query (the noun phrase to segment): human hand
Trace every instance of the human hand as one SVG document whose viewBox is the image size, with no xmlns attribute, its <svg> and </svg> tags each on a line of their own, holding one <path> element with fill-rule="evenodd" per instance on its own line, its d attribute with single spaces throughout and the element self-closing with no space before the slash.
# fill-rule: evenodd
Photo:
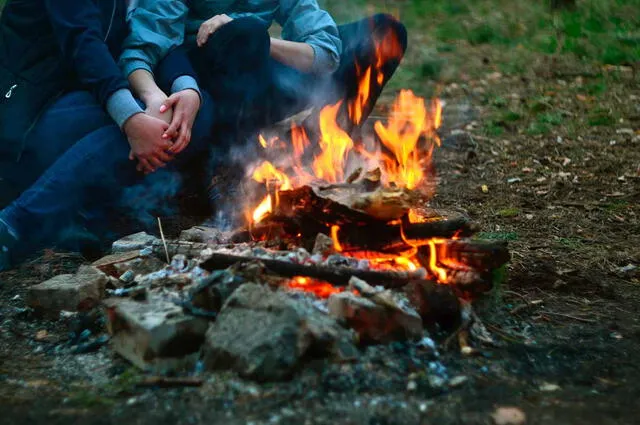
<svg viewBox="0 0 640 425">
<path fill-rule="evenodd" d="M 163 112 L 173 110 L 173 118 L 168 129 L 163 133 L 163 138 L 167 140 L 173 140 L 175 144 L 168 150 L 171 154 L 175 155 L 183 151 L 189 145 L 191 138 L 191 131 L 200 107 L 200 96 L 195 90 L 187 89 L 173 94 L 162 104 L 159 110 L 162 114 Z"/>
<path fill-rule="evenodd" d="M 170 141 L 162 137 L 170 125 L 160 119 L 151 116 L 144 113 L 138 113 L 127 120 L 124 126 L 124 131 L 128 139 L 131 149 L 129 156 L 130 160 L 138 159 L 137 170 L 148 174 L 154 172 L 159 168 L 165 167 L 167 162 L 171 161 L 174 158 L 166 152 L 172 145 Z"/>
<path fill-rule="evenodd" d="M 220 14 L 222 15 L 217 15 L 202 23 L 198 31 L 197 38 L 197 44 L 199 48 L 205 45 L 210 35 L 212 34 L 220 28 L 233 20 L 233 19 L 225 14 Z"/>
<path fill-rule="evenodd" d="M 142 101 L 144 102 L 146 107 L 145 112 L 146 114 L 159 119 L 167 123 L 167 124 L 171 124 L 173 117 L 174 110 L 170 108 L 161 110 L 162 105 L 165 103 L 168 98 L 166 94 L 159 90 L 151 94 L 146 95 L 142 97 Z"/>
</svg>

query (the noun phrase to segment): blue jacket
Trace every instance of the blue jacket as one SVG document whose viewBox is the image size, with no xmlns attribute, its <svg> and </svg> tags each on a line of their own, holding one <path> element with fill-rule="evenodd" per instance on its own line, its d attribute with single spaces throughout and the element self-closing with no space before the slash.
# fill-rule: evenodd
<svg viewBox="0 0 640 425">
<path fill-rule="evenodd" d="M 342 46 L 336 23 L 326 11 L 320 9 L 316 0 L 136 0 L 136 5 L 129 14 L 131 33 L 125 42 L 124 51 L 121 57 L 120 64 L 127 76 L 136 69 L 151 70 L 158 61 L 169 51 L 185 42 L 192 43 L 201 24 L 206 20 L 216 15 L 226 14 L 233 19 L 248 16 L 254 16 L 260 18 L 270 24 L 275 21 L 282 26 L 282 39 L 307 43 L 314 49 L 315 59 L 312 72 L 319 73 L 331 72 L 338 68 Z"/>
</svg>

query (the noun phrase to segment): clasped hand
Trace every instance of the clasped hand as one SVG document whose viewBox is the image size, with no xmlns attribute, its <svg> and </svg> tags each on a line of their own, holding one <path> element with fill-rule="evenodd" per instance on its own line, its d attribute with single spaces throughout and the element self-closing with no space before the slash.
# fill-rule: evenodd
<svg viewBox="0 0 640 425">
<path fill-rule="evenodd" d="M 133 116 L 125 123 L 124 130 L 128 138 L 131 148 L 129 159 L 138 161 L 137 167 L 138 171 L 148 174 L 164 167 L 189 145 L 191 138 L 191 131 L 200 106 L 200 96 L 196 91 L 189 89 L 172 94 L 168 99 L 164 94 L 146 100 L 147 108 L 144 113 L 140 113 Z"/>
</svg>

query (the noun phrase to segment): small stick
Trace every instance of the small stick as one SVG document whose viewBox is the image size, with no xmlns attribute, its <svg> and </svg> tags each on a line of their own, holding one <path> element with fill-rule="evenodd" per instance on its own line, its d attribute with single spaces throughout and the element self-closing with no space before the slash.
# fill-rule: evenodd
<svg viewBox="0 0 640 425">
<path fill-rule="evenodd" d="M 181 387 L 197 387 L 202 386 L 204 382 L 202 379 L 193 377 L 187 377 L 183 378 L 177 377 L 176 378 L 157 376 L 153 376 L 147 378 L 140 382 L 136 384 L 139 387 L 158 387 L 162 388 Z"/>
<path fill-rule="evenodd" d="M 597 321 L 595 320 L 584 318 L 579 317 L 566 314 L 558 313 L 548 311 L 544 311 L 540 313 L 542 314 L 540 315 L 549 315 L 553 316 L 562 317 L 575 320 L 580 322 L 589 323 L 597 323 Z"/>
<path fill-rule="evenodd" d="M 157 217 L 158 224 L 161 237 L 163 244 L 167 262 L 168 265 L 171 262 L 168 251 L 166 240 L 164 236 L 162 225 L 160 217 Z"/>
</svg>

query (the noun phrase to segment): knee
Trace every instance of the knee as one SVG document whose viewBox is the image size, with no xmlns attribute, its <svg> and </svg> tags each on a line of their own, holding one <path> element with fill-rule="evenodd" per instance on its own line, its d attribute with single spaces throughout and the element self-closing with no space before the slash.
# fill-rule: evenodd
<svg viewBox="0 0 640 425">
<path fill-rule="evenodd" d="M 210 50 L 214 48 L 218 54 L 222 45 L 228 59 L 235 57 L 250 58 L 261 58 L 269 55 L 270 41 L 266 22 L 256 17 L 244 17 L 232 21 L 220 28 L 214 36 L 210 38 L 206 46 Z"/>
<path fill-rule="evenodd" d="M 386 14 L 377 14 L 372 17 L 374 33 L 384 40 L 388 40 L 388 37 L 393 37 L 394 42 L 400 47 L 403 55 L 406 51 L 408 43 L 408 38 L 406 26 L 392 15 Z"/>
</svg>

